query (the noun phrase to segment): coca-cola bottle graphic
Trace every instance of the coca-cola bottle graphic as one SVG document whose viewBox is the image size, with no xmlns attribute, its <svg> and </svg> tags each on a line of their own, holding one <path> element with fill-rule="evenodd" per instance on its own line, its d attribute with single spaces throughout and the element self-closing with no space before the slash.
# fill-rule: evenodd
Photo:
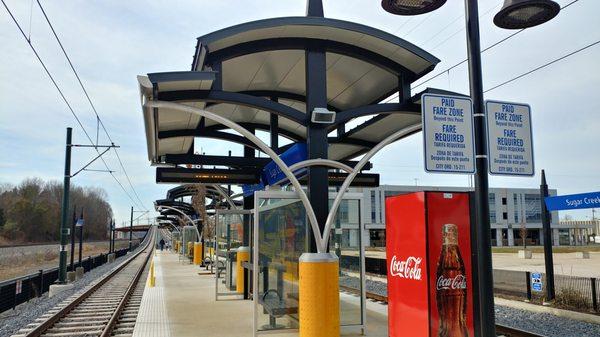
<svg viewBox="0 0 600 337">
<path fill-rule="evenodd" d="M 436 284 L 436 297 L 439 320 L 439 337 L 468 337 L 467 323 L 466 311 L 467 313 L 467 283 L 464 264 L 458 246 L 458 239 L 457 226 L 454 224 L 445 224 L 442 229 L 443 241 L 440 257 L 438 262 L 436 275 L 437 279 Z"/>
</svg>

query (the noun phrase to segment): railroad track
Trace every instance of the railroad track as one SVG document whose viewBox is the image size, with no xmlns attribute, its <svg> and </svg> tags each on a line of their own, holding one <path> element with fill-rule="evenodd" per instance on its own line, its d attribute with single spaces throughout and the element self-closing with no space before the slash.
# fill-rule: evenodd
<svg viewBox="0 0 600 337">
<path fill-rule="evenodd" d="M 498 336 L 507 337 L 543 337 L 543 336 L 526 331 L 502 325 L 496 324 L 496 331 Z M 387 304 L 388 300 L 387 296 L 380 295 L 376 293 L 366 292 L 366 297 L 375 301 Z M 357 289 L 345 286 L 340 286 L 340 289 L 344 291 L 355 295 L 359 295 L 359 291 Z"/>
<path fill-rule="evenodd" d="M 148 239 L 141 249 L 100 280 L 85 289 L 82 293 L 78 293 L 70 297 L 30 324 L 16 333 L 13 337 L 36 337 L 40 336 L 55 337 L 60 337 L 118 336 L 123 337 L 132 335 L 145 285 L 150 260 L 154 245 L 152 231 L 147 234 Z"/>
</svg>

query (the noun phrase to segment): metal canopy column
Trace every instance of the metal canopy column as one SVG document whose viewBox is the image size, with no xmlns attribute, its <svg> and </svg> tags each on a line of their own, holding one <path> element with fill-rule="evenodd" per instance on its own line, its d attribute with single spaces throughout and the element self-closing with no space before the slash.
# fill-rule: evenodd
<svg viewBox="0 0 600 337">
<path fill-rule="evenodd" d="M 250 227 L 251 219 L 249 214 L 244 214 L 243 219 L 243 238 L 242 247 L 250 247 Z M 244 281 L 243 280 L 244 287 L 243 296 L 244 300 L 249 298 L 249 280 L 248 269 L 243 268 L 243 275 Z M 243 208 L 246 210 L 252 210 L 254 206 L 254 195 L 248 196 L 243 196 Z M 246 146 L 244 148 L 244 158 L 255 158 L 255 148 Z M 255 128 L 247 128 L 249 132 L 255 133 Z"/>
<path fill-rule="evenodd" d="M 305 52 L 306 86 L 307 98 L 306 103 L 307 119 L 310 119 L 311 112 L 316 108 L 327 106 L 326 71 L 326 58 L 325 49 L 321 46 L 317 44 L 310 44 Z M 314 210 L 320 230 L 323 232 L 328 213 L 328 170 L 324 167 L 317 167 L 313 166 L 308 168 L 308 194 L 310 202 Z M 308 159 L 328 159 L 328 133 L 327 124 L 319 124 L 308 121 L 307 136 Z M 311 252 L 317 252 L 316 246 L 314 242 L 311 243 Z M 308 236 L 312 238 L 313 234 Z"/>
</svg>

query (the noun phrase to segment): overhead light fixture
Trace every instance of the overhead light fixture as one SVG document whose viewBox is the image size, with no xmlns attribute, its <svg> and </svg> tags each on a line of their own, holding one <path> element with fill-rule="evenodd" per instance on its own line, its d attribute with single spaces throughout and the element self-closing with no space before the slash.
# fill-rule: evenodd
<svg viewBox="0 0 600 337">
<path fill-rule="evenodd" d="M 311 120 L 313 123 L 330 124 L 334 123 L 336 115 L 336 111 L 331 111 L 325 108 L 314 108 L 311 116 Z"/>
<path fill-rule="evenodd" d="M 554 1 L 548 0 L 505 0 L 504 6 L 502 8 L 495 16 L 493 21 L 496 26 L 507 29 L 521 29 L 528 28 L 542 24 L 554 18 L 560 11 L 560 5 Z"/>
<path fill-rule="evenodd" d="M 398 15 L 417 15 L 427 13 L 437 9 L 446 3 L 446 0 L 382 0 L 381 5 L 383 9 L 390 13 Z"/>
</svg>

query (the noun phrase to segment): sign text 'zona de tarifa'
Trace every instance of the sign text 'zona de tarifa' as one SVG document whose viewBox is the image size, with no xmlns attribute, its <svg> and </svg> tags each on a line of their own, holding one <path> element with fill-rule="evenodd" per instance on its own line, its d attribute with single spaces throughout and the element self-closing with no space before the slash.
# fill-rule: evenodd
<svg viewBox="0 0 600 337">
<path fill-rule="evenodd" d="M 468 97 L 450 96 L 430 94 L 422 94 L 422 120 L 424 147 L 425 171 L 439 173 L 453 173 L 474 174 L 476 169 L 475 160 L 474 133 L 473 122 L 473 107 L 472 100 Z"/>
<path fill-rule="evenodd" d="M 531 109 L 529 105 L 525 104 L 495 101 L 488 101 L 486 103 L 486 111 L 488 150 L 488 161 L 490 174 L 499 175 L 534 176 L 534 162 L 532 138 L 531 115 Z"/>
</svg>

